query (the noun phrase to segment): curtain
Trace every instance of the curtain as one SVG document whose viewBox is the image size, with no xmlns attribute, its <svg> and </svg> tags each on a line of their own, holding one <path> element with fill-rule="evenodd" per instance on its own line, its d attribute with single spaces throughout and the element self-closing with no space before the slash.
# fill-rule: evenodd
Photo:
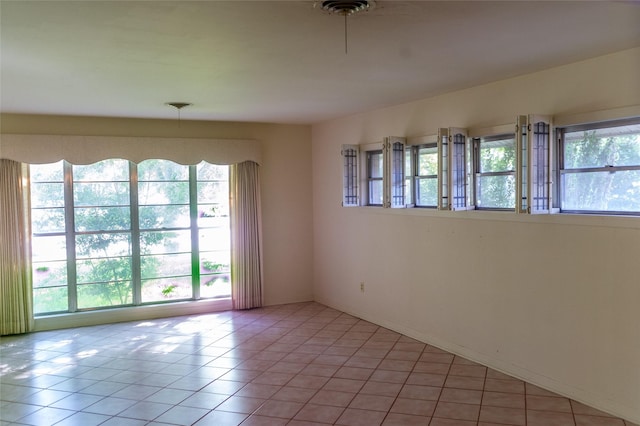
<svg viewBox="0 0 640 426">
<path fill-rule="evenodd" d="M 27 176 L 26 165 L 10 160 L 0 159 L 0 297 L 0 335 L 25 333 L 33 330 L 34 321 L 33 316 L 32 283 L 29 214 L 28 187 L 23 180 Z"/>
<path fill-rule="evenodd" d="M 259 307 L 263 305 L 262 266 L 261 222 L 259 165 L 251 161 L 230 165 L 230 209 L 232 245 L 231 258 L 232 305 L 234 309 L 249 309 Z"/>
</svg>

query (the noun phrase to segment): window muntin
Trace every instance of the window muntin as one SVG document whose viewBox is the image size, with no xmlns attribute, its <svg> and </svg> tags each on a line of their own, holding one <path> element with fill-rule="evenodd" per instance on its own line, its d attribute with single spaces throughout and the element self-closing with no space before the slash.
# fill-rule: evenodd
<svg viewBox="0 0 640 426">
<path fill-rule="evenodd" d="M 475 171 L 475 204 L 477 209 L 515 209 L 515 177 L 516 157 L 515 140 L 512 134 L 474 139 Z"/>
<path fill-rule="evenodd" d="M 38 314 L 199 298 L 204 297 L 226 297 L 230 294 L 229 262 L 228 167 L 202 163 L 197 166 L 183 166 L 164 160 L 148 160 L 138 165 L 122 160 L 107 160 L 90 165 L 77 166 L 62 162 L 31 166 L 32 237 L 34 285 L 34 312 Z M 211 258 L 211 243 L 199 252 L 198 234 L 214 236 L 216 266 L 201 283 L 199 274 L 201 259 Z M 200 292 L 201 287 L 214 289 Z M 210 283 L 214 277 L 216 285 Z"/>
<path fill-rule="evenodd" d="M 565 212 L 592 213 L 607 213 L 636 214 L 640 213 L 640 123 L 636 120 L 631 122 L 601 123 L 560 129 L 560 209 Z"/>
<path fill-rule="evenodd" d="M 383 206 L 383 190 L 384 160 L 383 150 L 374 150 L 372 151 L 367 151 L 366 155 L 367 167 L 367 205 L 372 206 Z"/>
</svg>

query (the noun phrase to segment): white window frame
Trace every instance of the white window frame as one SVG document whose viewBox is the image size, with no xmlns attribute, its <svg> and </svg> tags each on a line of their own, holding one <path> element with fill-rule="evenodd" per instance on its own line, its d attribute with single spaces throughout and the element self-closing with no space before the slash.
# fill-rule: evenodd
<svg viewBox="0 0 640 426">
<path fill-rule="evenodd" d="M 370 181 L 369 176 L 369 157 L 371 153 L 381 153 L 384 161 L 384 145 L 381 141 L 377 143 L 361 144 L 359 145 L 360 157 L 360 205 L 368 207 L 383 207 L 384 203 L 384 176 L 382 179 L 382 184 L 383 198 L 381 204 L 370 204 L 370 189 L 369 185 Z M 383 163 L 383 177 L 385 173 L 385 168 Z"/>
<path fill-rule="evenodd" d="M 484 172 L 480 170 L 480 145 L 484 142 L 491 142 L 491 140 L 503 140 L 495 138 L 509 137 L 514 139 L 514 150 L 516 150 L 516 158 L 517 156 L 517 143 L 514 134 L 509 132 L 493 132 L 489 134 L 485 134 L 471 138 L 473 149 L 473 176 L 472 183 L 475 208 L 479 210 L 513 211 L 516 209 L 517 195 L 515 193 L 514 204 L 512 207 L 486 207 L 478 206 L 478 200 L 477 200 L 479 180 L 480 176 L 507 176 L 512 175 L 514 178 L 514 193 L 517 186 L 517 165 L 514 164 L 514 170 L 507 170 L 496 172 Z"/>
<path fill-rule="evenodd" d="M 438 210 L 469 210 L 474 208 L 471 204 L 471 193 L 470 189 L 471 173 L 470 159 L 471 147 L 467 130 L 462 128 L 448 127 L 450 128 L 440 128 L 438 132 L 438 169 L 439 181 Z"/>
<path fill-rule="evenodd" d="M 614 173 L 618 171 L 633 170 L 640 170 L 640 165 L 628 165 L 624 166 L 604 165 L 600 167 L 585 167 L 578 169 L 570 169 L 570 172 L 565 171 L 564 164 L 564 151 L 563 153 L 564 141 L 563 134 L 567 131 L 593 130 L 605 128 L 611 128 L 633 124 L 640 124 L 640 116 L 622 118 L 603 121 L 591 121 L 584 123 L 574 125 L 568 124 L 555 129 L 557 145 L 557 159 L 553 173 L 559 183 L 556 185 L 557 207 L 554 211 L 558 211 L 564 213 L 586 215 L 590 214 L 640 216 L 640 211 L 591 210 L 585 210 L 563 209 L 561 203 L 562 195 L 565 190 L 562 185 L 562 175 L 568 173 L 577 173 L 593 171 L 599 172 Z"/>
<path fill-rule="evenodd" d="M 406 207 L 405 200 L 405 156 L 406 138 L 402 137 L 386 137 L 383 144 L 383 161 L 384 165 L 383 180 L 383 207 L 388 208 L 402 208 Z"/>
<path fill-rule="evenodd" d="M 342 207 L 352 207 L 360 205 L 360 187 L 359 176 L 360 150 L 358 145 L 343 145 L 341 153 L 343 160 L 343 184 Z"/>
<path fill-rule="evenodd" d="M 554 212 L 552 203 L 554 190 L 553 185 L 553 148 L 552 144 L 553 122 L 551 116 L 539 115 L 519 115 L 516 120 L 516 213 L 539 214 Z M 541 125 L 545 127 L 545 132 L 537 132 L 537 128 Z"/>
<path fill-rule="evenodd" d="M 38 312 L 36 316 L 82 312 L 146 305 L 157 305 L 165 303 L 177 303 L 193 300 L 213 299 L 218 296 L 203 298 L 200 293 L 201 286 L 200 257 L 201 251 L 198 240 L 199 232 L 210 227 L 202 226 L 198 221 L 198 210 L 197 183 L 206 181 L 198 180 L 197 171 L 198 165 L 188 165 L 189 174 L 188 181 L 183 181 L 189 184 L 189 226 L 144 228 L 143 232 L 172 231 L 188 231 L 191 235 L 191 273 L 182 277 L 190 277 L 192 293 L 190 297 L 163 300 L 143 301 L 141 295 L 144 280 L 141 274 L 141 260 L 143 256 L 140 245 L 140 234 L 139 213 L 141 205 L 138 195 L 138 165 L 128 160 L 122 160 L 127 162 L 127 181 L 103 181 L 107 183 L 116 182 L 126 183 L 129 193 L 129 204 L 126 205 L 131 222 L 128 229 L 116 230 L 78 230 L 75 225 L 74 185 L 79 181 L 73 174 L 73 165 L 67 161 L 62 161 L 63 182 L 55 182 L 63 185 L 64 199 L 64 230 L 33 232 L 33 237 L 44 237 L 55 236 L 64 237 L 66 244 L 66 257 L 55 261 L 66 263 L 67 309 L 52 311 Z M 131 260 L 131 302 L 122 304 L 82 307 L 78 307 L 78 286 L 96 284 L 92 282 L 78 282 L 77 265 L 82 259 L 76 252 L 76 237 L 84 235 L 94 235 L 99 233 L 108 234 L 122 233 L 130 235 L 131 243 L 129 256 Z M 216 274 L 210 274 L 230 277 L 230 270 Z M 49 262 L 34 259 L 33 264 Z M 90 257 L 86 259 L 96 259 L 96 257 Z M 222 297 L 227 299 L 230 295 Z"/>
<path fill-rule="evenodd" d="M 410 170 L 406 170 L 407 180 L 411 181 L 411 190 L 406 193 L 407 201 L 407 207 L 423 208 L 428 209 L 438 208 L 438 201 L 440 198 L 440 175 L 438 170 L 435 175 L 437 192 L 435 205 L 418 205 L 418 193 L 419 181 L 427 176 L 419 176 L 419 157 L 418 153 L 421 148 L 427 147 L 436 149 L 436 156 L 438 156 L 438 135 L 434 134 L 421 137 L 408 138 L 406 150 L 410 154 L 411 160 L 410 162 L 411 166 Z"/>
</svg>

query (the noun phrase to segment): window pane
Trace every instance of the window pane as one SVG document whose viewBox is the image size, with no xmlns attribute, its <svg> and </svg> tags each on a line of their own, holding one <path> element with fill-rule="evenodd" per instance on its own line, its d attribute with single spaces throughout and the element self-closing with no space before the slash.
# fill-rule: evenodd
<svg viewBox="0 0 640 426">
<path fill-rule="evenodd" d="M 126 206 L 130 204 L 129 186 L 129 182 L 115 182 L 93 183 L 76 183 L 74 185 L 74 202 L 76 207 L 89 206 Z"/>
<path fill-rule="evenodd" d="M 200 293 L 202 298 L 208 298 L 229 297 L 231 293 L 231 287 L 229 274 L 215 274 L 213 275 L 205 275 L 201 276 L 201 282 Z"/>
<path fill-rule="evenodd" d="M 184 254 L 172 254 L 146 255 L 141 257 L 141 275 L 143 279 L 174 276 L 187 275 L 191 275 L 191 253 Z"/>
<path fill-rule="evenodd" d="M 191 235 L 189 230 L 182 231 L 164 231 L 140 232 L 141 254 L 143 255 L 187 252 L 191 252 Z"/>
<path fill-rule="evenodd" d="M 47 287 L 66 286 L 67 280 L 67 266 L 66 261 L 56 261 L 54 262 L 34 262 L 32 266 L 33 272 L 33 287 Z"/>
<path fill-rule="evenodd" d="M 34 236 L 32 240 L 32 256 L 33 262 L 64 260 L 66 259 L 66 236 Z"/>
<path fill-rule="evenodd" d="M 75 182 L 86 181 L 100 182 L 129 181 L 129 163 L 127 160 L 111 159 L 88 165 L 73 165 L 73 177 Z"/>
<path fill-rule="evenodd" d="M 369 156 L 369 178 L 383 178 L 383 156 L 382 151 L 373 151 L 368 154 Z"/>
<path fill-rule="evenodd" d="M 188 182 L 140 182 L 138 187 L 139 189 L 139 204 L 144 205 L 175 204 L 189 204 L 189 186 Z"/>
<path fill-rule="evenodd" d="M 183 300 L 192 298 L 192 280 L 190 276 L 188 277 L 169 278 L 146 280 L 142 280 L 142 302 L 145 303 L 181 299 Z"/>
<path fill-rule="evenodd" d="M 152 159 L 143 161 L 137 166 L 138 176 L 138 181 L 188 181 L 189 177 L 189 166 L 178 164 L 169 160 Z"/>
<path fill-rule="evenodd" d="M 190 225 L 190 219 L 189 206 L 169 205 L 165 206 L 143 206 L 139 207 L 139 225 L 141 229 L 175 228 L 188 228 Z"/>
<path fill-rule="evenodd" d="M 224 251 L 219 251 L 217 252 L 209 252 L 201 254 L 200 263 L 200 272 L 204 275 L 209 274 L 230 273 L 230 261 L 229 257 L 228 252 Z"/>
<path fill-rule="evenodd" d="M 225 165 L 216 165 L 203 162 L 197 165 L 197 181 L 228 181 L 229 167 Z"/>
<path fill-rule="evenodd" d="M 569 169 L 599 167 L 640 165 L 640 124 L 599 129 L 564 133 L 564 168 Z"/>
<path fill-rule="evenodd" d="M 127 305 L 132 303 L 132 286 L 130 281 L 115 282 L 83 284 L 77 285 L 78 305 L 79 309 Z"/>
<path fill-rule="evenodd" d="M 497 176 L 478 176 L 477 201 L 477 208 L 515 208 L 515 180 L 513 175 L 499 175 Z"/>
<path fill-rule="evenodd" d="M 33 209 L 31 212 L 32 232 L 37 234 L 44 233 L 56 233 L 65 231 L 65 223 L 64 208 L 58 208 L 54 209 Z"/>
<path fill-rule="evenodd" d="M 198 202 L 202 204 L 224 204 L 228 203 L 229 193 L 228 186 L 228 182 L 198 182 L 197 187 L 198 192 L 197 194 Z"/>
<path fill-rule="evenodd" d="M 34 164 L 30 165 L 30 178 L 32 182 L 63 182 L 63 162 L 62 160 L 55 163 L 45 164 Z"/>
<path fill-rule="evenodd" d="M 218 204 L 198 204 L 198 227 L 222 226 L 223 223 L 228 223 L 229 212 L 228 207 L 229 207 L 228 203 L 222 203 Z"/>
<path fill-rule="evenodd" d="M 490 141 L 482 140 L 480 144 L 479 155 L 481 173 L 492 172 L 511 171 L 515 170 L 515 140 L 512 138 Z"/>
<path fill-rule="evenodd" d="M 437 199 L 438 195 L 437 184 L 437 177 L 432 178 L 419 178 L 417 186 L 417 197 L 416 204 L 419 206 L 426 206 L 433 207 L 437 206 Z"/>
<path fill-rule="evenodd" d="M 437 155 L 437 147 L 420 147 L 418 150 L 418 175 L 422 176 L 429 175 L 436 175 L 437 173 L 438 160 Z"/>
<path fill-rule="evenodd" d="M 64 207 L 64 185 L 60 182 L 32 182 L 30 189 L 31 193 L 31 208 L 52 207 Z"/>
<path fill-rule="evenodd" d="M 100 233 L 96 234 L 77 235 L 75 240 L 76 246 L 76 255 L 79 259 L 95 257 L 108 257 L 127 256 L 131 255 L 131 249 L 130 234 L 126 233 Z"/>
<path fill-rule="evenodd" d="M 383 180 L 376 180 L 374 181 L 369 181 L 369 205 L 383 205 Z"/>
<path fill-rule="evenodd" d="M 34 288 L 33 292 L 34 314 L 39 314 L 53 312 L 60 312 L 68 310 L 68 292 L 66 282 L 64 286 L 56 287 Z"/>
<path fill-rule="evenodd" d="M 130 221 L 130 210 L 128 206 L 126 207 L 105 207 L 75 208 L 75 227 L 77 232 L 98 231 L 123 230 L 128 230 L 131 228 Z"/>
<path fill-rule="evenodd" d="M 78 260 L 76 264 L 77 283 L 93 283 L 130 280 L 132 276 L 131 261 L 131 257 L 116 257 L 112 258 L 95 258 L 84 260 Z"/>
<path fill-rule="evenodd" d="M 627 170 L 629 171 L 601 172 L 567 173 L 562 175 L 562 190 L 563 198 L 561 207 L 565 210 L 608 211 L 630 212 L 640 211 L 640 170 Z"/>
<path fill-rule="evenodd" d="M 228 225 L 228 221 L 226 221 L 226 226 L 223 226 L 211 228 L 205 228 L 199 229 L 199 244 L 201 253 L 214 251 L 217 252 L 223 251 L 228 253 L 230 245 L 230 230 Z"/>
</svg>

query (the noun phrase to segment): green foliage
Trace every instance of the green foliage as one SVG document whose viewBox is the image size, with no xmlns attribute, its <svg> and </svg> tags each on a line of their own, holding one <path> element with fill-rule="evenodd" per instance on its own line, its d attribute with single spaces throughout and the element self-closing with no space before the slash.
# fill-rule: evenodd
<svg viewBox="0 0 640 426">
<path fill-rule="evenodd" d="M 513 175 L 503 174 L 504 175 L 484 176 L 478 177 L 477 192 L 476 196 L 478 207 L 501 208 L 515 208 L 515 179 Z M 480 143 L 479 156 L 480 173 L 499 172 L 514 172 L 516 162 L 515 139 L 505 139 L 503 140 L 491 141 L 487 142 L 483 141 Z"/>
<path fill-rule="evenodd" d="M 610 173 L 599 171 L 576 173 L 564 173 L 563 178 L 563 199 L 562 208 L 566 210 L 617 211 L 640 211 L 640 170 L 624 170 Z M 640 164 L 640 134 L 603 135 L 594 130 L 571 134 L 569 138 L 565 136 L 564 153 L 565 169 L 596 168 L 619 166 L 636 165 Z"/>
<path fill-rule="evenodd" d="M 177 287 L 176 285 L 171 284 L 162 289 L 161 293 L 166 297 L 169 297 L 171 294 Z"/>
</svg>

